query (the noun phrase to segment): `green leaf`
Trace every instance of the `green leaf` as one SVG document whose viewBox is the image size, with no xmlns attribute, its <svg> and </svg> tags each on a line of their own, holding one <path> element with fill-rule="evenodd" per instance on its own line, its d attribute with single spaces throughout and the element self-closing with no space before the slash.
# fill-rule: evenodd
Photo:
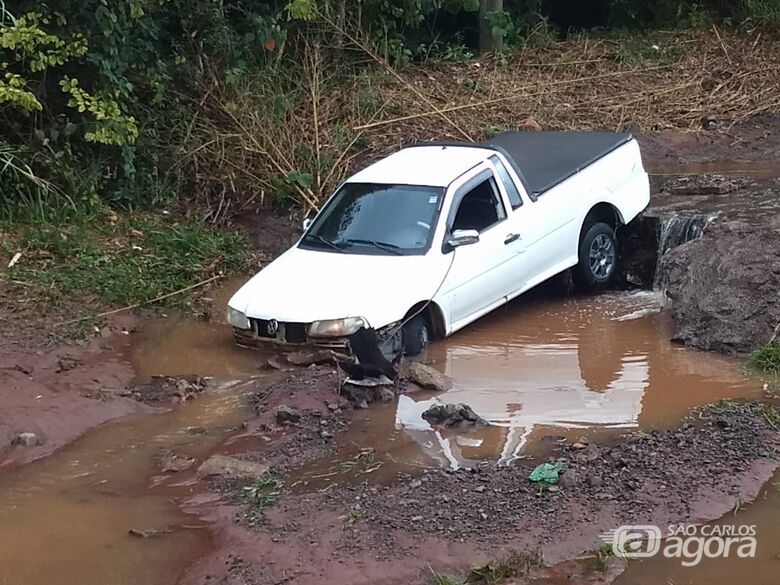
<svg viewBox="0 0 780 585">
<path fill-rule="evenodd" d="M 288 173 L 286 176 L 287 182 L 294 183 L 305 189 L 309 189 L 313 183 L 313 178 L 312 174 L 295 170 Z"/>
<path fill-rule="evenodd" d="M 463 0 L 463 10 L 467 12 L 478 12 L 480 7 L 480 0 Z"/>
</svg>

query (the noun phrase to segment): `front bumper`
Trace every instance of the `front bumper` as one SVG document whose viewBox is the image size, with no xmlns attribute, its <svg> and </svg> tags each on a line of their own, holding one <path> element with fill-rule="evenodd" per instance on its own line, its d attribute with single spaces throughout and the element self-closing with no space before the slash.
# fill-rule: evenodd
<svg viewBox="0 0 780 585">
<path fill-rule="evenodd" d="M 317 338 L 308 336 L 307 332 L 309 324 L 277 322 L 269 328 L 270 322 L 260 319 L 249 318 L 251 328 L 247 330 L 233 327 L 234 339 L 239 346 L 248 347 L 265 347 L 269 345 L 284 346 L 312 346 L 337 350 L 342 352 L 351 353 L 348 336 L 329 338 Z M 395 327 L 396 322 L 376 331 L 381 351 L 390 359 L 398 354 L 401 350 L 401 334 Z"/>
<path fill-rule="evenodd" d="M 289 346 L 301 346 L 308 345 L 336 349 L 345 349 L 348 345 L 348 337 L 326 338 L 313 338 L 308 336 L 307 332 L 309 323 L 300 323 L 269 321 L 261 319 L 249 318 L 250 330 L 233 327 L 234 339 L 238 345 L 249 347 L 261 347 L 270 344 Z"/>
</svg>

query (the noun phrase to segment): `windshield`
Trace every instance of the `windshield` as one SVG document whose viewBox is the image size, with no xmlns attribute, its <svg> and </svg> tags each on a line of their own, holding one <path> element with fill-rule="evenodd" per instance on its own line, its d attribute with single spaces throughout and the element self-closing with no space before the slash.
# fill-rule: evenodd
<svg viewBox="0 0 780 585">
<path fill-rule="evenodd" d="M 393 255 L 424 254 L 430 246 L 444 189 L 435 187 L 360 183 L 345 183 L 317 217 L 301 242 L 302 247 L 320 249 L 337 253 L 347 253 Z"/>
</svg>

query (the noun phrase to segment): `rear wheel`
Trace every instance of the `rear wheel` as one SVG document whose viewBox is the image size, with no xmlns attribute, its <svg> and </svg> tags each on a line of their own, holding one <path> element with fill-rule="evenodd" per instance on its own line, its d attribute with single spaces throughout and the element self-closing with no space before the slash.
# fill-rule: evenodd
<svg viewBox="0 0 780 585">
<path fill-rule="evenodd" d="M 617 243 L 614 230 L 610 225 L 602 222 L 585 225 L 579 248 L 579 261 L 574 270 L 575 282 L 579 289 L 586 291 L 596 290 L 609 284 L 617 271 Z"/>
<path fill-rule="evenodd" d="M 431 336 L 430 332 L 430 328 L 426 319 L 423 315 L 417 315 L 404 325 L 402 330 L 403 336 L 403 344 L 404 354 L 408 356 L 416 356 L 423 352 L 430 343 Z"/>
</svg>

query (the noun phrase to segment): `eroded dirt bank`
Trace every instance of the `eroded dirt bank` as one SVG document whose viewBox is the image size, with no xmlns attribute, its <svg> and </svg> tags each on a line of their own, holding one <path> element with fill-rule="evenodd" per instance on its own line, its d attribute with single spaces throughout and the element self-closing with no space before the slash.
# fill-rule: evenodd
<svg viewBox="0 0 780 585">
<path fill-rule="evenodd" d="M 770 342 L 780 321 L 780 168 L 777 161 L 780 150 L 780 117 L 771 114 L 738 126 L 726 133 L 672 134 L 640 135 L 646 167 L 651 175 L 652 198 L 650 207 L 630 229 L 623 243 L 631 252 L 631 265 L 623 276 L 627 286 L 655 287 L 664 291 L 676 325 L 674 338 L 698 349 L 734 353 L 748 352 Z M 683 230 L 675 241 L 674 227 Z M 656 249 L 649 243 L 658 242 Z"/>
<path fill-rule="evenodd" d="M 667 295 L 671 301 L 671 311 L 677 325 L 675 337 L 696 348 L 729 352 L 748 352 L 770 342 L 780 325 L 780 213 L 770 221 L 754 225 L 738 221 L 725 223 L 717 222 L 706 230 L 702 238 L 687 243 L 671 251 L 663 260 L 662 269 Z"/>
</svg>

